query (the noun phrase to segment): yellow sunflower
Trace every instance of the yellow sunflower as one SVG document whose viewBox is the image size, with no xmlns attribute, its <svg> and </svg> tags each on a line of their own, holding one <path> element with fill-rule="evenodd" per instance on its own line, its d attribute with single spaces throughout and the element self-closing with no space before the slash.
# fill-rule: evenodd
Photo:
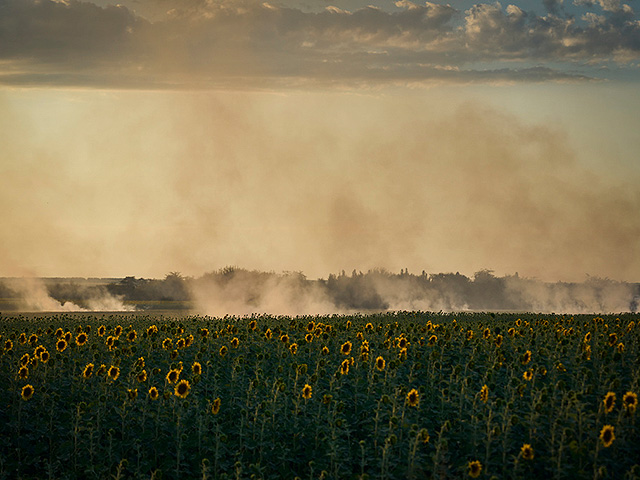
<svg viewBox="0 0 640 480">
<path fill-rule="evenodd" d="M 168 383 L 174 383 L 178 381 L 180 373 L 180 371 L 176 369 L 170 369 L 166 376 L 166 379 Z"/>
<path fill-rule="evenodd" d="M 376 363 L 375 363 L 377 370 L 382 371 L 385 369 L 386 362 L 382 356 L 378 356 L 376 359 Z"/>
<path fill-rule="evenodd" d="M 217 415 L 219 413 L 221 405 L 221 399 L 218 397 L 212 402 L 211 411 L 213 415 Z"/>
<path fill-rule="evenodd" d="M 191 368 L 194 375 L 201 375 L 202 373 L 202 367 L 200 363 L 198 362 L 194 362 Z"/>
<path fill-rule="evenodd" d="M 82 346 L 87 342 L 88 338 L 87 334 L 83 332 L 80 332 L 76 337 L 75 341 L 78 346 Z"/>
<path fill-rule="evenodd" d="M 605 413 L 610 413 L 614 408 L 616 399 L 616 395 L 615 393 L 610 391 L 605 396 L 604 401 L 603 399 L 604 409 Z"/>
<path fill-rule="evenodd" d="M 119 368 L 115 366 L 111 366 L 108 371 L 108 377 L 115 381 L 119 377 L 120 373 L 120 369 Z"/>
<path fill-rule="evenodd" d="M 66 340 L 64 338 L 60 338 L 56 343 L 56 348 L 58 352 L 62 352 L 66 349 L 68 344 Z"/>
<path fill-rule="evenodd" d="M 419 402 L 419 394 L 417 390 L 416 389 L 411 389 L 408 393 L 407 392 L 406 401 L 408 405 L 413 407 L 418 406 Z"/>
<path fill-rule="evenodd" d="M 98 336 L 104 336 L 106 332 L 106 328 L 105 325 L 101 325 L 98 329 L 97 334 L 98 332 Z"/>
<path fill-rule="evenodd" d="M 489 393 L 489 389 L 487 385 L 485 383 L 481 389 L 479 394 L 480 396 L 480 400 L 484 403 L 486 403 L 488 400 Z"/>
<path fill-rule="evenodd" d="M 159 396 L 159 393 L 156 387 L 154 386 L 153 386 L 149 389 L 148 394 L 150 399 L 153 400 L 157 400 Z"/>
<path fill-rule="evenodd" d="M 638 397 L 636 393 L 629 391 L 623 396 L 623 404 L 626 410 L 630 413 L 635 413 L 638 403 Z"/>
<path fill-rule="evenodd" d="M 289 349 L 292 354 L 296 354 L 297 353 L 297 349 L 298 347 L 297 343 L 292 343 L 289 348 Z"/>
<path fill-rule="evenodd" d="M 348 374 L 349 370 L 350 363 L 349 359 L 345 359 L 341 364 L 340 368 L 340 372 L 343 376 L 344 375 Z"/>
<path fill-rule="evenodd" d="M 524 365 L 528 364 L 531 360 L 532 356 L 532 354 L 530 350 L 528 350 L 522 355 L 521 359 L 521 363 Z"/>
<path fill-rule="evenodd" d="M 306 384 L 305 385 L 302 390 L 302 397 L 306 400 L 310 399 L 312 395 L 312 388 L 310 385 Z"/>
<path fill-rule="evenodd" d="M 352 347 L 352 343 L 349 341 L 348 341 L 341 345 L 340 352 L 345 355 L 349 355 L 351 351 Z"/>
<path fill-rule="evenodd" d="M 93 373 L 94 365 L 93 363 L 88 363 L 85 367 L 82 374 L 83 378 L 86 378 L 84 379 L 91 377 Z"/>
<path fill-rule="evenodd" d="M 601 440 L 604 447 L 607 448 L 612 444 L 615 439 L 614 427 L 610 425 L 604 425 L 600 433 L 599 438 Z"/>
<path fill-rule="evenodd" d="M 127 340 L 130 342 L 134 342 L 135 341 L 137 337 L 137 333 L 135 330 L 131 330 L 128 334 L 127 336 Z"/>
<path fill-rule="evenodd" d="M 175 387 L 174 392 L 174 394 L 180 398 L 186 398 L 189 393 L 191 387 L 189 382 L 188 381 L 183 379 L 179 381 Z"/>
<path fill-rule="evenodd" d="M 147 379 L 147 373 L 145 369 L 142 369 L 136 376 L 136 378 L 139 383 L 142 383 L 146 381 Z"/>
<path fill-rule="evenodd" d="M 33 386 L 29 384 L 28 384 L 23 387 L 21 392 L 21 396 L 23 400 L 28 401 L 33 395 L 35 391 Z"/>
<path fill-rule="evenodd" d="M 530 444 L 525 443 L 521 448 L 521 455 L 523 459 L 528 460 L 532 460 L 534 457 L 534 453 L 533 449 Z"/>
<path fill-rule="evenodd" d="M 473 478 L 478 478 L 482 470 L 482 465 L 480 461 L 476 460 L 468 462 L 468 475 Z"/>
</svg>

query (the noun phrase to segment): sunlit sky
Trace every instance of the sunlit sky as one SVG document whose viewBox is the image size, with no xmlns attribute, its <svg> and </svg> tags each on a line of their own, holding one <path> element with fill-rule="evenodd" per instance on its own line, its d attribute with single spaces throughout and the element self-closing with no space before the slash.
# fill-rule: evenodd
<svg viewBox="0 0 640 480">
<path fill-rule="evenodd" d="M 313 279 L 341 271 L 372 269 L 472 273 L 484 269 L 553 281 L 581 281 L 590 276 L 640 282 L 640 19 L 637 2 L 613 0 L 548 0 L 507 3 L 322 0 L 260 2 L 249 0 L 124 0 L 115 5 L 109 1 L 0 0 L 0 276 L 162 277 L 172 271 L 195 276 L 230 265 L 269 271 L 300 271 Z"/>
</svg>

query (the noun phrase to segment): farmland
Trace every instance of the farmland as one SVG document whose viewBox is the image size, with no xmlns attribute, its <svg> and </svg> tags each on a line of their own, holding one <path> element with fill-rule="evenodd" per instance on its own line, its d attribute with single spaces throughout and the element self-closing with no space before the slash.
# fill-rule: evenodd
<svg viewBox="0 0 640 480">
<path fill-rule="evenodd" d="M 640 478 L 640 449 L 637 404 L 640 375 L 640 318 L 633 313 L 620 316 L 396 312 L 366 315 L 209 317 L 142 314 L 79 314 L 5 315 L 0 326 L 0 478 L 384 478 Z"/>
</svg>

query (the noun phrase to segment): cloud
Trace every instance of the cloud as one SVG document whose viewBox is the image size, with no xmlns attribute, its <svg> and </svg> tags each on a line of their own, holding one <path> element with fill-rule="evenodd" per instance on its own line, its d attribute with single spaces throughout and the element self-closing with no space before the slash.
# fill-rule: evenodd
<svg viewBox="0 0 640 480">
<path fill-rule="evenodd" d="M 579 63 L 585 61 L 637 61 L 640 50 L 640 25 L 632 9 L 616 0 L 600 0 L 598 18 L 585 11 L 585 23 L 577 22 L 573 16 L 558 16 L 558 2 L 546 2 L 549 14 L 543 17 L 514 5 L 480 3 L 463 12 L 447 4 L 427 2 L 423 4 L 400 0 L 393 11 L 371 6 L 350 11 L 329 6 L 324 11 L 308 11 L 261 2 L 192 0 L 187 2 L 168 1 L 131 3 L 131 8 L 77 1 L 59 2 L 52 0 L 0 0 L 0 61 L 3 65 L 0 82 L 7 84 L 39 84 L 155 88 L 197 88 L 223 86 L 361 84 L 453 82 L 496 82 L 509 75 L 513 81 L 541 81 L 531 67 L 544 67 L 548 72 L 543 81 L 562 79 L 572 75 L 577 81 L 594 73 Z M 580 8 L 596 6 L 592 0 L 578 1 Z"/>
</svg>

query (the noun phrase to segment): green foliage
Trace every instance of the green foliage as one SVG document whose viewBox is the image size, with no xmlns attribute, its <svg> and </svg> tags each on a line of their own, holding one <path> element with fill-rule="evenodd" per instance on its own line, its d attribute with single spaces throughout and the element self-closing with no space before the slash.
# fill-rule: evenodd
<svg viewBox="0 0 640 480">
<path fill-rule="evenodd" d="M 69 314 L 3 318 L 0 340 L 0 478 L 362 478 L 453 478 L 478 473 L 481 478 L 636 478 L 640 469 L 637 412 L 622 400 L 627 392 L 639 393 L 639 319 L 633 315 L 599 317 L 581 316 L 399 312 L 386 314 L 290 318 L 282 316 L 225 317 Z M 615 438 L 608 447 L 599 437 L 605 424 L 614 427 Z M 72 336 L 65 350 L 56 351 L 57 329 Z M 609 391 L 617 395 L 610 412 L 603 401 Z M 35 352 L 41 345 L 51 356 L 45 364 Z M 89 339 L 82 346 L 74 339 L 83 331 Z M 179 380 L 187 380 L 189 388 L 176 393 Z M 25 400 L 23 386 L 32 385 L 33 395 Z M 169 371 L 179 370 L 178 380 L 170 384 Z M 120 369 L 116 379 L 108 376 L 111 366 Z M 347 354 L 340 348 L 349 341 L 353 345 Z M 157 388 L 158 399 L 149 397 L 151 387 Z M 20 366 L 28 367 L 26 377 L 20 377 Z"/>
</svg>

